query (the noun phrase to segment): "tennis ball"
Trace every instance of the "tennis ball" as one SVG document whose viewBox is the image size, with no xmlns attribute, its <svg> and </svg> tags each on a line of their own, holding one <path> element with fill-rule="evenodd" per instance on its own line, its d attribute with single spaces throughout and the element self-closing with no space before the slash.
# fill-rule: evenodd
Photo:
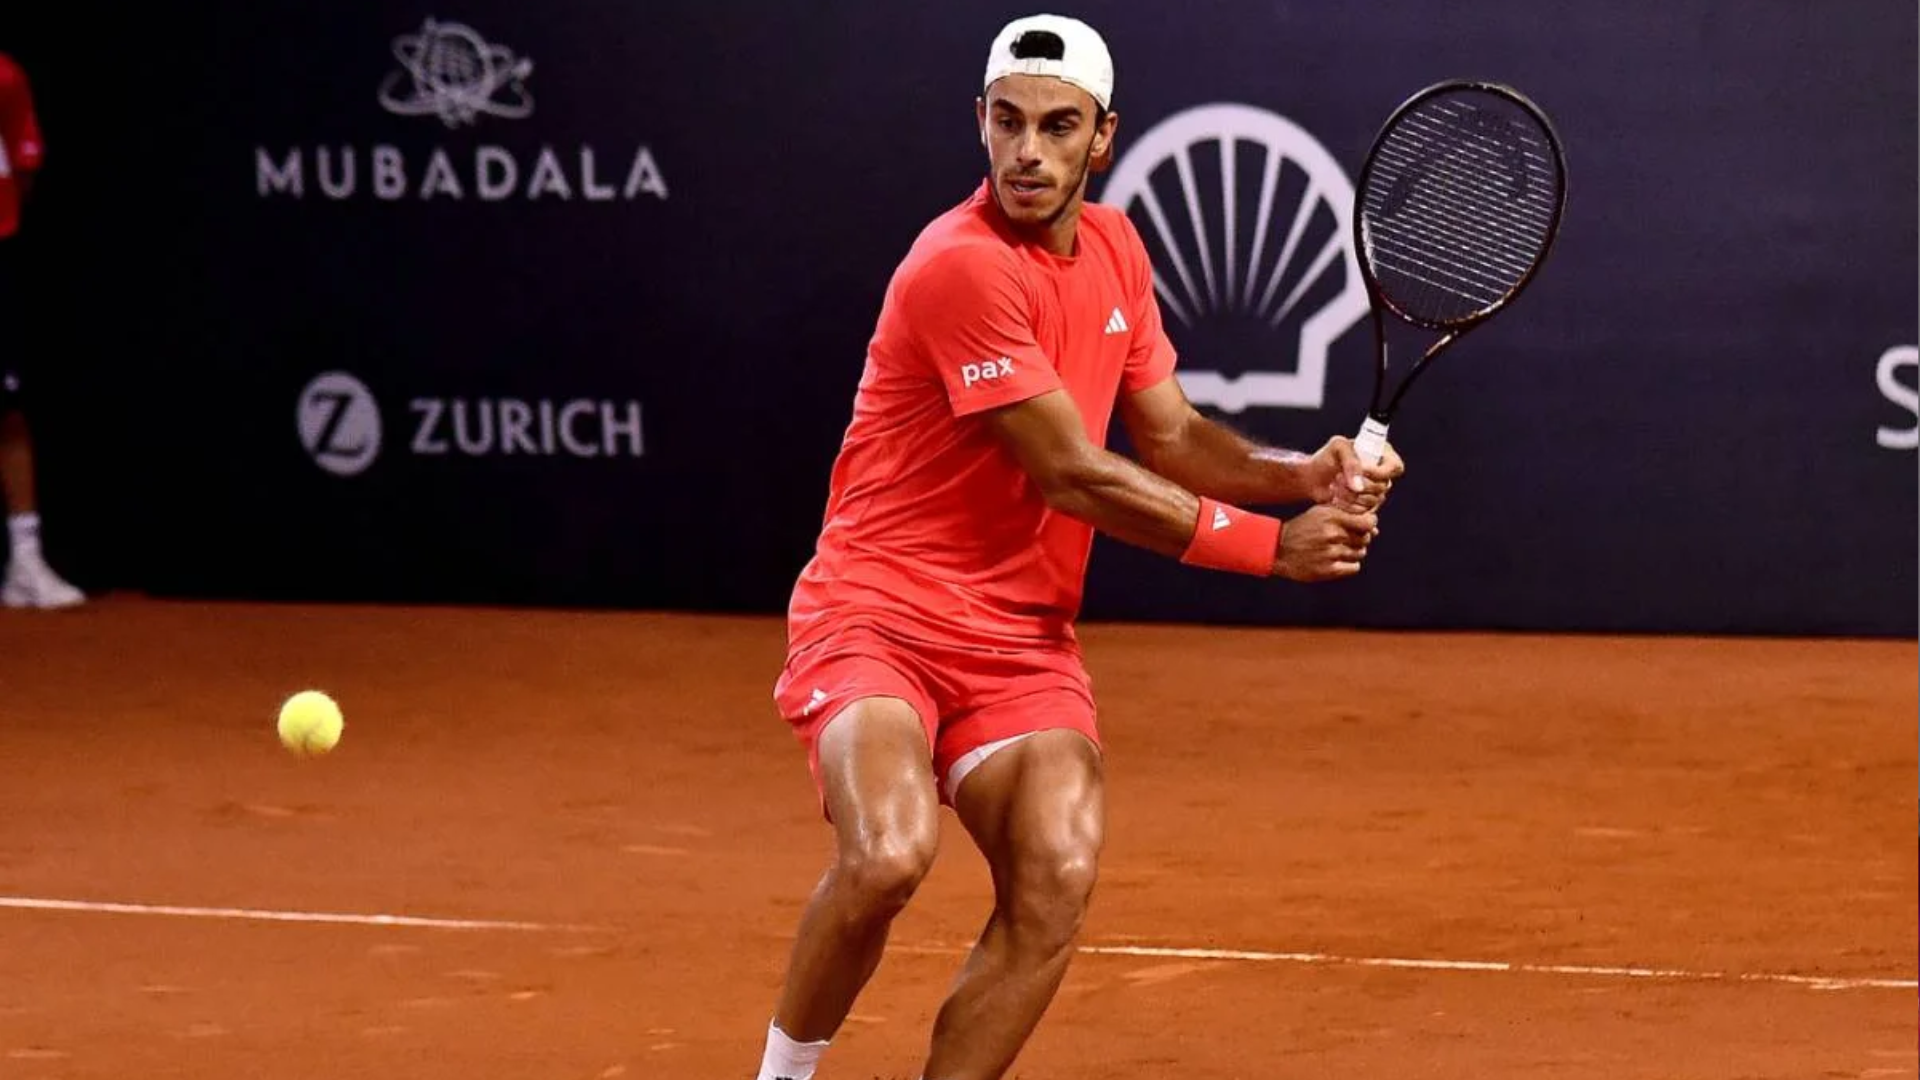
<svg viewBox="0 0 1920 1080">
<path fill-rule="evenodd" d="M 332 750 L 340 738 L 344 724 L 340 708 L 327 694 L 316 690 L 304 690 L 295 694 L 285 701 L 279 710 L 277 726 L 280 739 L 287 748 L 298 756 L 309 757 L 322 755 Z"/>
</svg>

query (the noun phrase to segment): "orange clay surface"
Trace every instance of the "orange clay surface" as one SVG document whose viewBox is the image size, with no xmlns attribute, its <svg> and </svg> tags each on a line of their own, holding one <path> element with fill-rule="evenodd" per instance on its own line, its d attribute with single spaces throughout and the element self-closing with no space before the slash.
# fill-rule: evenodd
<svg viewBox="0 0 1920 1080">
<path fill-rule="evenodd" d="M 0 1077 L 235 1080 L 751 1079 L 797 915 L 830 850 L 801 753 L 768 700 L 784 644 L 778 620 L 653 614 L 196 604 L 109 597 L 73 613 L 0 613 Z M 1061 994 L 1010 1076 L 1072 1080 L 1119 1077 L 1650 1080 L 1916 1076 L 1916 644 L 1911 641 L 1722 640 L 1371 633 L 1091 625 L 1083 629 L 1109 753 L 1109 845 L 1082 947 Z M 893 949 L 822 1065 L 821 1080 L 916 1077 L 932 1016 L 992 898 L 983 864 L 945 811 L 941 861 L 894 931 Z M 334 755 L 297 761 L 275 741 L 272 715 L 285 695 L 309 686 L 335 694 L 349 723 Z M 365 921 L 286 921 L 292 913 L 536 923 L 540 928 L 434 928 Z M 54 900 L 142 906 L 129 911 L 27 907 Z"/>
</svg>

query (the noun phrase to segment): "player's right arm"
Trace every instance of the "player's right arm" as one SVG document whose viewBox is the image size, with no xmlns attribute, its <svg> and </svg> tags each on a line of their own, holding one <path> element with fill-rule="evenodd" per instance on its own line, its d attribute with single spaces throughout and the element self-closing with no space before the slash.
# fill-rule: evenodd
<svg viewBox="0 0 1920 1080">
<path fill-rule="evenodd" d="M 997 244 L 963 244 L 938 251 L 919 264 L 900 290 L 899 304 L 920 353 L 942 383 L 956 417 L 979 416 L 1031 478 L 1050 506 L 1114 537 L 1194 565 L 1308 582 L 1356 573 L 1375 519 L 1373 515 L 1317 506 L 1286 523 L 1201 496 L 1091 442 L 1080 413 L 1031 329 L 1033 303 L 1012 253 Z"/>
<path fill-rule="evenodd" d="M 1196 537 L 1215 527 L 1215 509 L 1227 516 L 1226 531 L 1237 527 L 1255 535 L 1261 521 L 1272 520 L 1209 501 L 1124 457 L 1090 442 L 1078 409 L 1065 390 L 1054 390 L 985 412 L 984 420 L 1032 478 L 1050 506 L 1116 538 L 1183 561 L 1196 562 Z M 1317 506 L 1281 524 L 1265 572 L 1298 581 L 1325 581 L 1356 574 L 1377 518 L 1371 513 L 1353 513 L 1330 506 Z"/>
</svg>

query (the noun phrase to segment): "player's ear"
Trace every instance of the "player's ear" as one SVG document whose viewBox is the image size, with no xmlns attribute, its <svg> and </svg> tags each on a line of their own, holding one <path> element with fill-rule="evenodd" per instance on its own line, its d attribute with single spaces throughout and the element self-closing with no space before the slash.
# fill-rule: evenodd
<svg viewBox="0 0 1920 1080">
<path fill-rule="evenodd" d="M 981 144 L 984 148 L 987 144 L 986 117 L 986 106 L 984 98 L 976 97 L 976 124 Z"/>
<path fill-rule="evenodd" d="M 1105 172 L 1112 166 L 1115 153 L 1115 135 L 1117 130 L 1118 116 L 1116 112 L 1106 111 L 1097 126 L 1094 141 L 1093 153 L 1090 168 L 1095 172 Z"/>
</svg>

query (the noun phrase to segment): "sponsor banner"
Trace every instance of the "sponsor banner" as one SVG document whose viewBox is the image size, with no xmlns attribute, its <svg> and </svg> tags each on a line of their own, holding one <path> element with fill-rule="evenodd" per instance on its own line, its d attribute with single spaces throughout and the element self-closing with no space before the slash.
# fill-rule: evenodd
<svg viewBox="0 0 1920 1080">
<path fill-rule="evenodd" d="M 609 202 L 647 197 L 665 200 L 669 193 L 661 167 L 644 142 L 612 153 L 588 143 L 561 149 L 543 143 L 534 154 L 486 141 L 452 148 L 436 143 L 424 152 L 394 144 L 254 147 L 255 187 L 259 198 L 321 198 L 338 202 L 366 196 L 388 201 L 445 199 L 496 202 L 510 199 Z M 400 35 L 392 44 L 398 66 L 383 79 L 376 97 L 381 108 L 396 116 L 437 118 L 449 131 L 476 127 L 482 118 L 513 121 L 532 118 L 535 105 L 528 86 L 534 64 L 505 46 L 490 43 L 468 25 L 428 17 L 414 33 Z"/>
<path fill-rule="evenodd" d="M 100 26 L 85 57 L 42 46 L 48 165 L 30 227 L 50 272 L 34 281 L 47 310 L 113 297 L 113 312 L 68 329 L 87 374 L 46 387 L 49 430 L 110 430 L 165 534 L 137 565 L 98 540 L 98 575 L 177 594 L 550 602 L 779 612 L 817 533 L 828 477 L 889 276 L 923 224 L 974 189 L 983 161 L 972 115 L 984 53 L 1002 18 L 973 10 L 838 4 L 832 23 L 809 9 L 653 4 L 297 5 L 272 11 L 221 0 L 201 11 Z M 1094 553 L 1087 617 L 1319 625 L 1911 635 L 1916 631 L 1917 308 L 1915 10 L 1875 0 L 1823 21 L 1789 5 L 1727 11 L 1705 0 L 1641 0 L 1541 15 L 1525 0 L 1486 0 L 1472 36 L 1439 7 L 1227 4 L 1170 20 L 1116 4 L 1088 9 L 1117 60 L 1118 155 L 1089 196 L 1127 212 L 1147 245 L 1183 388 L 1207 414 L 1261 439 L 1308 450 L 1358 430 L 1371 388 L 1372 326 L 1352 247 L 1351 201 L 1359 160 L 1389 112 L 1417 88 L 1456 75 L 1512 82 L 1551 113 L 1567 145 L 1571 198 L 1553 257 L 1519 302 L 1441 356 L 1396 416 L 1392 437 L 1409 464 L 1365 574 L 1314 588 L 1201 572 L 1103 538 Z M 1008 377 L 1007 364 L 984 356 L 957 380 L 970 388 Z M 1432 337 L 1394 326 L 1390 354 L 1404 366 Z M 135 112 L 110 107 L 158 84 L 176 107 Z M 261 536 L 262 513 L 305 523 Z"/>
<path fill-rule="evenodd" d="M 453 398 L 425 396 L 407 400 L 404 452 L 417 457 L 481 457 L 498 456 L 598 458 L 643 456 L 640 403 L 588 399 Z M 367 470 L 380 455 L 383 433 L 388 423 L 370 389 L 353 374 L 335 371 L 317 376 L 300 394 L 298 424 L 301 443 L 318 467 L 337 476 L 355 476 Z"/>
</svg>

